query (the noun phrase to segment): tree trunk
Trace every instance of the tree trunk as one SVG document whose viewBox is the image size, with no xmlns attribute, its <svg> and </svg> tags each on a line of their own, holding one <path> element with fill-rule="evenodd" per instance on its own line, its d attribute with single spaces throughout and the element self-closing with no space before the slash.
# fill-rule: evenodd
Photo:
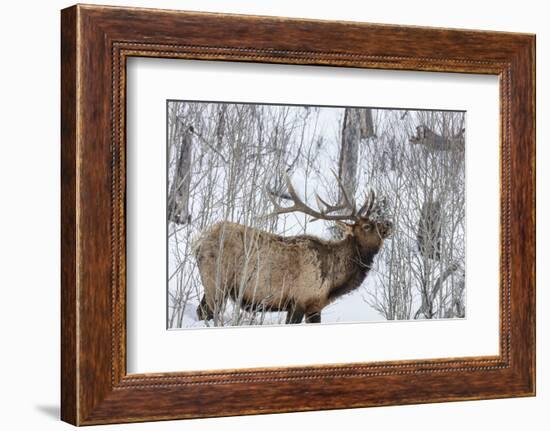
<svg viewBox="0 0 550 431">
<path fill-rule="evenodd" d="M 417 247 L 424 259 L 428 258 L 436 260 L 441 260 L 442 242 L 442 211 L 440 202 L 436 200 L 431 200 L 427 199 L 423 204 L 418 224 L 417 235 Z"/>
<path fill-rule="evenodd" d="M 172 222 L 179 224 L 183 224 L 190 221 L 189 206 L 189 196 L 191 180 L 192 146 L 192 130 L 184 130 L 182 136 L 180 150 L 176 164 L 176 170 L 171 187 L 168 204 L 168 219 Z"/>
<path fill-rule="evenodd" d="M 359 111 L 360 119 L 360 135 L 361 139 L 367 139 L 376 136 L 374 126 L 372 115 L 372 109 L 360 109 Z"/>
<path fill-rule="evenodd" d="M 346 108 L 344 115 L 339 161 L 339 170 L 338 175 L 349 196 L 355 196 L 357 185 L 357 172 L 359 144 L 362 132 L 362 117 L 364 118 L 363 110 L 354 108 Z M 340 203 L 344 200 L 341 194 L 339 198 Z"/>
<path fill-rule="evenodd" d="M 345 108 L 344 117 L 342 128 L 338 170 L 338 176 L 349 197 L 353 197 L 356 195 L 359 148 L 360 139 L 374 136 L 372 117 L 372 109 Z M 333 238 L 338 239 L 342 237 L 342 233 L 336 225 L 330 228 Z M 344 202 L 344 197 L 340 189 L 338 198 L 338 202 Z"/>
</svg>

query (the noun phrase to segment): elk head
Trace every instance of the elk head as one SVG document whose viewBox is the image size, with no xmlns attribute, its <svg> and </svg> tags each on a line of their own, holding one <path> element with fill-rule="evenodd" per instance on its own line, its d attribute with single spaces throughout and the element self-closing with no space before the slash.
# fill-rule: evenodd
<svg viewBox="0 0 550 431">
<path fill-rule="evenodd" d="M 368 249 L 378 249 L 382 244 L 383 240 L 391 234 L 393 227 L 392 222 L 384 218 L 385 200 L 376 201 L 374 190 L 365 195 L 364 203 L 358 209 L 354 198 L 349 194 L 337 175 L 333 173 L 336 179 L 341 192 L 342 201 L 335 205 L 331 205 L 316 194 L 318 210 L 311 208 L 300 199 L 291 182 L 289 176 L 285 173 L 285 179 L 288 192 L 288 199 L 292 201 L 294 205 L 287 207 L 283 207 L 268 193 L 269 198 L 276 209 L 269 215 L 278 215 L 295 212 L 300 212 L 313 217 L 312 221 L 321 220 L 334 221 L 343 233 L 344 237 L 353 236 L 361 248 Z"/>
</svg>

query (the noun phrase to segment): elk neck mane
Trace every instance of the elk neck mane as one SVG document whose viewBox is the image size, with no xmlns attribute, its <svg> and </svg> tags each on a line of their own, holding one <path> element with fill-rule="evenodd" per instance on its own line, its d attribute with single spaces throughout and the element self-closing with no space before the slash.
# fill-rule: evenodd
<svg viewBox="0 0 550 431">
<path fill-rule="evenodd" d="M 337 283 L 332 286 L 329 292 L 328 300 L 330 302 L 353 291 L 359 287 L 365 279 L 372 266 L 375 257 L 380 248 L 375 249 L 366 247 L 362 247 L 354 236 L 349 236 L 338 242 L 334 242 L 333 246 L 342 248 L 349 251 L 348 255 L 344 257 L 346 261 L 344 264 L 345 272 L 345 276 Z"/>
</svg>

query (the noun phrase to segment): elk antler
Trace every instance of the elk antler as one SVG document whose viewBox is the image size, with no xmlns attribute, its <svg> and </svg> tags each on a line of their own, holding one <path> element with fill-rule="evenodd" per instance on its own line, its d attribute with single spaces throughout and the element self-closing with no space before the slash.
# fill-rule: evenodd
<svg viewBox="0 0 550 431">
<path fill-rule="evenodd" d="M 359 217 L 367 218 L 372 212 L 374 208 L 375 202 L 375 194 L 374 192 L 371 188 L 369 194 L 365 194 L 365 201 L 363 205 L 361 207 L 358 212 Z"/>
<path fill-rule="evenodd" d="M 345 186 L 342 183 L 339 177 L 334 170 L 330 169 L 335 178 L 340 189 L 342 198 L 344 202 L 341 204 L 343 205 L 347 208 L 351 209 L 352 214 L 355 216 L 357 215 L 356 208 L 356 203 L 354 199 L 349 196 Z"/>
<path fill-rule="evenodd" d="M 294 188 L 288 175 L 285 172 L 285 180 L 288 192 L 293 205 L 289 207 L 284 207 L 278 204 L 274 198 L 268 192 L 268 197 L 276 209 L 268 216 L 278 215 L 295 212 L 301 212 L 311 216 L 315 219 L 324 220 L 342 221 L 346 220 L 357 221 L 357 216 L 355 202 L 349 198 L 338 178 L 338 183 L 341 188 L 345 203 L 334 205 L 328 204 L 317 195 L 316 196 L 317 201 L 325 206 L 325 209 L 320 211 L 314 209 L 305 204 L 300 198 Z M 330 214 L 336 211 L 346 210 L 345 209 L 351 210 L 348 214 Z"/>
</svg>

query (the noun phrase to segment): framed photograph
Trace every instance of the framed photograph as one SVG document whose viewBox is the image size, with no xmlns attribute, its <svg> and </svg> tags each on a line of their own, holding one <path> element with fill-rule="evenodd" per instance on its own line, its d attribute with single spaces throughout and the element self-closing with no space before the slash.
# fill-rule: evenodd
<svg viewBox="0 0 550 431">
<path fill-rule="evenodd" d="M 82 425 L 528 396 L 535 395 L 535 35 L 82 5 L 62 10 L 61 42 L 62 56 L 62 287 L 62 420 Z"/>
</svg>

